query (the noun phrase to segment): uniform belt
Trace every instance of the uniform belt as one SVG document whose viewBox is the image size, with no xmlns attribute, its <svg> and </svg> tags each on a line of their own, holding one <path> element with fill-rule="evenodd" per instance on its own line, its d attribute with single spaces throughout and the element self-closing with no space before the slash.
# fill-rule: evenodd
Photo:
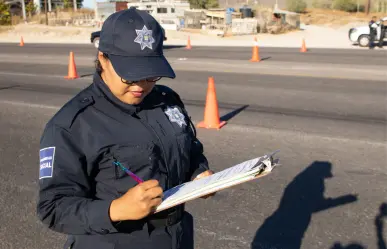
<svg viewBox="0 0 387 249">
<path fill-rule="evenodd" d="M 184 205 L 180 205 L 169 209 L 155 214 L 148 218 L 147 222 L 151 225 L 156 228 L 161 227 L 170 226 L 180 222 L 184 214 Z"/>
</svg>

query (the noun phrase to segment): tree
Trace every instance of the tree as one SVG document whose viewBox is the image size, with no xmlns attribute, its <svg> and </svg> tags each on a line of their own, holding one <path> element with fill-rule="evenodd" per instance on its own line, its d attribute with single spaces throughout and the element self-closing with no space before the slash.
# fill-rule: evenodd
<svg viewBox="0 0 387 249">
<path fill-rule="evenodd" d="M 10 5 L 7 4 L 3 1 L 5 0 L 0 0 L 0 25 L 7 25 L 11 24 L 11 20 Z"/>
<path fill-rule="evenodd" d="M 189 0 L 191 7 L 197 9 L 202 9 L 215 8 L 219 6 L 218 0 Z"/>
<path fill-rule="evenodd" d="M 64 9 L 68 9 L 73 7 L 73 1 L 71 0 L 64 0 L 63 3 L 63 7 Z"/>
<path fill-rule="evenodd" d="M 35 15 L 36 9 L 37 11 L 37 7 L 34 3 L 33 0 L 30 0 L 26 6 L 26 11 L 29 15 L 31 17 L 34 13 Z"/>
<path fill-rule="evenodd" d="M 357 4 L 352 0 L 335 0 L 333 3 L 333 7 L 334 9 L 349 12 L 356 12 L 357 10 Z"/>
<path fill-rule="evenodd" d="M 307 4 L 302 0 L 288 0 L 286 1 L 287 9 L 290 11 L 300 13 L 304 12 L 307 6 Z"/>
</svg>

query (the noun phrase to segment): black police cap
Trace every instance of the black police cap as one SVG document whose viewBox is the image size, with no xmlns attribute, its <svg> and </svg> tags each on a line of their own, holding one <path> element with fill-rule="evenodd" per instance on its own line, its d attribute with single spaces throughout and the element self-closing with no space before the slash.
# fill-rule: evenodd
<svg viewBox="0 0 387 249">
<path fill-rule="evenodd" d="M 99 46 L 100 51 L 109 55 L 109 58 L 117 74 L 124 79 L 134 81 L 152 77 L 162 77 L 175 78 L 175 74 L 169 63 L 163 54 L 163 46 L 164 36 L 161 25 L 151 15 L 144 11 L 132 7 L 128 9 L 116 12 L 109 16 L 105 21 L 101 30 Z"/>
</svg>

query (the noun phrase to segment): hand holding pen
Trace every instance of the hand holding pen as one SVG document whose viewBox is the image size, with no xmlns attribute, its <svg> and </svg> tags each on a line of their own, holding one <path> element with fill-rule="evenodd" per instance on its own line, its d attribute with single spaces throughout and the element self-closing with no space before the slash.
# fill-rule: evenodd
<svg viewBox="0 0 387 249">
<path fill-rule="evenodd" d="M 123 195 L 119 198 L 112 201 L 109 211 L 110 219 L 114 222 L 126 220 L 139 220 L 151 214 L 162 201 L 163 193 L 163 189 L 159 186 L 159 182 L 156 180 L 152 180 L 144 181 L 137 176 L 119 163 L 115 165 L 119 167 L 123 170 L 139 183 L 141 183 L 130 189 Z"/>
</svg>

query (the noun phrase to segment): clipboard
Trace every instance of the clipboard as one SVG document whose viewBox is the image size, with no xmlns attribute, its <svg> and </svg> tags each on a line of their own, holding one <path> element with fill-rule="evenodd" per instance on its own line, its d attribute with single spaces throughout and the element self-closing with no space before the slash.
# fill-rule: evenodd
<svg viewBox="0 0 387 249">
<path fill-rule="evenodd" d="M 260 157 L 254 158 L 218 172 L 212 175 L 182 184 L 165 191 L 162 202 L 156 209 L 154 213 L 157 213 L 170 208 L 207 195 L 216 192 L 250 181 L 263 177 L 271 173 L 274 168 L 279 165 L 279 159 L 274 159 L 273 156 L 280 151 L 278 150 Z"/>
</svg>

